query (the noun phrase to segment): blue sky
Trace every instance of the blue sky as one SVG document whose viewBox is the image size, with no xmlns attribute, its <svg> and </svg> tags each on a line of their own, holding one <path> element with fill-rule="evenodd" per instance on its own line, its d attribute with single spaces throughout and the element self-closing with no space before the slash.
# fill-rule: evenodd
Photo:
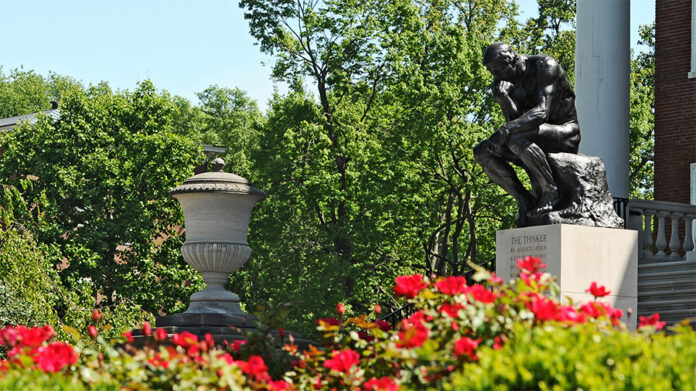
<svg viewBox="0 0 696 391">
<path fill-rule="evenodd" d="M 71 76 L 88 84 L 105 80 L 116 89 L 133 89 L 137 82 L 149 78 L 159 87 L 197 103 L 196 93 L 213 84 L 243 89 L 264 108 L 274 89 L 270 76 L 272 59 L 261 54 L 248 32 L 248 26 L 235 0 L 203 0 L 197 1 L 171 0 L 63 0 L 0 0 L 3 37 L 0 47 L 0 65 L 5 73 L 22 66 L 46 75 L 49 71 Z M 654 20 L 655 0 L 631 0 L 631 43 L 635 46 L 638 25 L 650 23 Z M 536 15 L 536 0 L 518 0 L 523 19 Z"/>
</svg>

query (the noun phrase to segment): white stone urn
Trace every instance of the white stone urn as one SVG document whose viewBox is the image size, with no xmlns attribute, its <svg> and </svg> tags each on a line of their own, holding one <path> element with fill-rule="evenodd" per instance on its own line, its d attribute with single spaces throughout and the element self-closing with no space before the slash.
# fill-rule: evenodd
<svg viewBox="0 0 696 391">
<path fill-rule="evenodd" d="M 224 161 L 218 158 L 212 161 L 213 171 L 199 174 L 185 180 L 183 184 L 170 191 L 169 195 L 178 200 L 183 210 L 186 230 L 186 241 L 181 250 L 183 257 L 189 265 L 201 273 L 207 286 L 204 290 L 194 293 L 190 299 L 190 305 L 185 313 L 243 314 L 240 307 L 238 295 L 225 289 L 229 275 L 241 267 L 250 257 L 251 249 L 247 242 L 248 226 L 252 210 L 255 204 L 266 197 L 265 193 L 251 185 L 245 178 L 223 171 Z"/>
</svg>

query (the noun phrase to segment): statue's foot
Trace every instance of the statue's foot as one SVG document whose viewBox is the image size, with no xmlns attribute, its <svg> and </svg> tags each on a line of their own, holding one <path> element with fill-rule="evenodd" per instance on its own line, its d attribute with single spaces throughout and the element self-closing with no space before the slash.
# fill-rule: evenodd
<svg viewBox="0 0 696 391">
<path fill-rule="evenodd" d="M 560 199 L 560 194 L 558 190 L 554 185 L 550 189 L 542 194 L 537 205 L 528 215 L 531 217 L 537 217 L 552 211 Z"/>
<path fill-rule="evenodd" d="M 515 220 L 515 225 L 518 227 L 524 227 L 528 226 L 528 215 L 529 211 L 533 208 L 534 203 L 533 199 L 530 198 L 521 203 L 517 203 L 519 207 L 518 216 Z"/>
</svg>

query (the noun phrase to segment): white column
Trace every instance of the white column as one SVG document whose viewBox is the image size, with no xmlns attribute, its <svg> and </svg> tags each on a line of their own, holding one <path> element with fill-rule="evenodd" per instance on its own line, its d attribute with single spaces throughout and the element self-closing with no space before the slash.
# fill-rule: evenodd
<svg viewBox="0 0 696 391">
<path fill-rule="evenodd" d="M 603 160 L 607 169 L 607 178 L 611 192 L 614 197 L 628 198 L 629 192 L 629 131 L 630 79 L 630 0 L 577 0 L 576 73 L 575 78 L 576 104 L 582 137 L 580 152 L 587 155 L 598 156 Z"/>
</svg>

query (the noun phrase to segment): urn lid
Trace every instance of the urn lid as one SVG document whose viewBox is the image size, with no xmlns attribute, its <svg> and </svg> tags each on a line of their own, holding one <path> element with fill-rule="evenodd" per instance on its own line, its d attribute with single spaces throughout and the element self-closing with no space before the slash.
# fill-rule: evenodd
<svg viewBox="0 0 696 391">
<path fill-rule="evenodd" d="M 186 179 L 183 184 L 173 189 L 169 193 L 169 197 L 174 197 L 179 194 L 190 193 L 222 193 L 245 194 L 256 195 L 259 199 L 263 199 L 267 196 L 264 192 L 255 187 L 246 179 L 237 175 L 223 171 L 225 163 L 222 158 L 217 158 L 212 161 L 212 167 L 213 171 L 205 172 Z"/>
</svg>

